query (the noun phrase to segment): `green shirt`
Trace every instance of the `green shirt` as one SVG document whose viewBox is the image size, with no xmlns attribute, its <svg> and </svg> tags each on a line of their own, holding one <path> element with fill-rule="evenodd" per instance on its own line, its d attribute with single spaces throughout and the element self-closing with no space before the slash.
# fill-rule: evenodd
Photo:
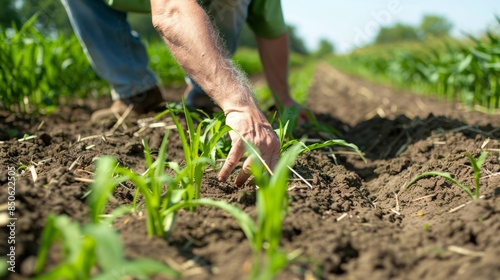
<svg viewBox="0 0 500 280">
<path fill-rule="evenodd" d="M 282 8 L 280 0 L 253 0 L 250 5 L 248 11 L 247 23 L 257 36 L 267 38 L 274 38 L 284 34 L 287 30 L 283 15 Z"/>
<path fill-rule="evenodd" d="M 281 2 L 280 0 L 254 0 L 249 4 L 247 22 L 257 36 L 265 38 L 275 38 L 285 33 L 287 29 L 283 16 Z M 104 0 L 108 5 L 118 10 L 130 12 L 137 12 L 150 13 L 150 5 L 149 0 Z"/>
</svg>

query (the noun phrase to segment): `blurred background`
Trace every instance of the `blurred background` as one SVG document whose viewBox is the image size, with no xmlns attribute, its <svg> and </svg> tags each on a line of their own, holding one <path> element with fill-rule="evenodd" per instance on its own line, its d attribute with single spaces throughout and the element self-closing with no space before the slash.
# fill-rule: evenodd
<svg viewBox="0 0 500 280">
<path fill-rule="evenodd" d="M 378 43 L 386 43 L 405 40 L 424 40 L 432 36 L 452 36 L 458 38 L 463 38 L 465 33 L 478 35 L 488 28 L 498 28 L 498 23 L 495 19 L 495 15 L 500 15 L 500 1 L 489 0 L 467 1 L 455 1 L 447 0 L 439 1 L 423 0 L 419 1 L 399 0 L 366 0 L 350 1 L 328 0 L 308 0 L 306 6 L 301 0 L 287 0 L 282 2 L 286 19 L 291 25 L 296 26 L 308 49 L 313 50 L 319 48 L 319 42 L 324 39 L 333 43 L 338 53 L 345 53 L 355 48 Z"/>
<path fill-rule="evenodd" d="M 464 1 L 460 2 L 448 0 L 440 1 L 376 0 L 343 1 L 335 0 L 283 0 L 282 4 L 288 27 L 291 51 L 291 84 L 296 98 L 305 102 L 307 91 L 316 62 L 324 61 L 343 71 L 380 83 L 384 83 L 422 93 L 432 93 L 439 97 L 455 99 L 472 106 L 481 106 L 488 110 L 498 108 L 500 96 L 500 49 L 498 37 L 500 30 L 500 1 L 488 0 Z M 1 0 L 0 21 L 1 40 L 0 89 L 3 96 L 0 106 L 9 110 L 16 109 L 28 112 L 50 112 L 58 104 L 77 96 L 97 96 L 110 94 L 107 85 L 93 73 L 76 39 L 60 1 L 46 0 Z M 151 25 L 150 15 L 129 13 L 128 19 L 147 45 L 151 65 L 167 87 L 184 87 L 183 74 Z M 262 71 L 252 32 L 246 26 L 240 37 L 240 48 L 234 59 L 249 75 L 259 75 Z M 256 89 L 257 96 L 265 103 L 271 93 L 263 86 Z"/>
<path fill-rule="evenodd" d="M 449 0 L 437 1 L 425 0 L 418 1 L 400 0 L 365 0 L 351 1 L 329 0 L 310 0 L 306 2 L 299 0 L 284 0 L 282 4 L 285 18 L 290 27 L 292 36 L 293 49 L 298 52 L 313 52 L 319 48 L 325 43 L 331 44 L 337 53 L 346 53 L 354 49 L 372 44 L 400 41 L 423 40 L 432 36 L 451 36 L 457 38 L 464 38 L 465 34 L 480 35 L 486 28 L 498 29 L 499 25 L 494 16 L 500 14 L 500 1 L 490 0 L 464 1 L 460 2 Z M 72 30 L 63 8 L 59 1 L 47 0 L 2 0 L 4 8 L 0 10 L 0 26 L 9 27 L 14 22 L 18 27 L 36 13 L 40 13 L 35 26 L 45 33 L 62 32 L 70 34 Z M 135 30 L 139 32 L 145 39 L 154 40 L 160 39 L 151 25 L 150 16 L 130 13 L 129 19 Z M 251 30 L 245 29 L 242 35 L 241 42 L 243 46 L 253 47 Z"/>
</svg>

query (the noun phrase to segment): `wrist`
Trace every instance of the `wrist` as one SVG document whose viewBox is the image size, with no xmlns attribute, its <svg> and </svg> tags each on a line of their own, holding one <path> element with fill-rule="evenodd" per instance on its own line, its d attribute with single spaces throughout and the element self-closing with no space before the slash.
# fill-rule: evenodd
<svg viewBox="0 0 500 280">
<path fill-rule="evenodd" d="M 255 103 L 251 104 L 250 104 L 242 106 L 232 106 L 223 111 L 226 117 L 230 115 L 243 115 L 250 120 L 253 120 L 253 122 L 260 123 L 267 122 L 267 118 L 265 116 Z"/>
<path fill-rule="evenodd" d="M 254 104 L 249 104 L 245 105 L 229 106 L 225 109 L 223 109 L 223 111 L 226 116 L 231 113 L 239 113 L 246 114 L 254 116 L 258 116 L 261 117 L 261 113 L 262 113 L 258 107 Z"/>
<path fill-rule="evenodd" d="M 260 111 L 255 100 L 250 92 L 246 92 L 232 94 L 231 98 L 224 98 L 219 104 L 226 116 L 229 112 L 243 112 L 256 111 Z"/>
</svg>

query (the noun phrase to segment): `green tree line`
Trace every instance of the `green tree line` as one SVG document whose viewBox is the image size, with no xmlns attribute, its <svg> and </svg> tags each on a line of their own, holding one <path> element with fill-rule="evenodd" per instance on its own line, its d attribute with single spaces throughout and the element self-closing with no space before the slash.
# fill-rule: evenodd
<svg viewBox="0 0 500 280">
<path fill-rule="evenodd" d="M 417 26 L 408 25 L 403 23 L 397 23 L 391 26 L 383 27 L 380 29 L 375 39 L 375 44 L 381 44 L 405 41 L 415 41 L 427 39 L 434 37 L 448 37 L 453 27 L 452 23 L 449 20 L 442 16 L 430 14 L 424 16 L 420 24 Z"/>
</svg>

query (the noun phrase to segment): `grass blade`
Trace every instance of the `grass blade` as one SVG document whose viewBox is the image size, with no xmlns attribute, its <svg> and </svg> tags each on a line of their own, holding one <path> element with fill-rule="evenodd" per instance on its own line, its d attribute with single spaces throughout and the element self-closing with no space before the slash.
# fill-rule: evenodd
<svg viewBox="0 0 500 280">
<path fill-rule="evenodd" d="M 218 208 L 227 212 L 233 216 L 236 220 L 240 226 L 245 235 L 250 242 L 253 249 L 253 244 L 255 239 L 256 227 L 251 217 L 241 209 L 224 201 L 218 201 L 208 198 L 200 198 L 200 199 L 188 201 L 182 201 L 166 210 L 163 215 L 168 215 L 180 209 L 185 208 L 189 208 L 199 206 L 209 206 Z"/>
<path fill-rule="evenodd" d="M 475 197 L 477 198 L 479 197 L 479 193 L 480 183 L 479 184 L 480 176 L 480 171 L 484 162 L 486 158 L 489 154 L 486 152 L 482 152 L 480 156 L 477 161 L 475 160 L 471 154 L 467 153 L 466 154 L 466 155 L 469 159 L 472 165 L 474 174 L 475 192 Z"/>
<path fill-rule="evenodd" d="M 130 276 L 141 279 L 149 279 L 149 276 L 154 275 L 162 275 L 169 278 L 178 278 L 181 276 L 180 273 L 162 263 L 148 259 L 140 259 L 125 263 L 119 266 L 113 267 L 112 269 L 92 278 L 92 279 L 97 280 L 120 279 L 124 276 Z"/>
<path fill-rule="evenodd" d="M 446 172 L 437 172 L 431 171 L 433 172 L 426 172 L 419 175 L 413 178 L 405 187 L 405 189 L 409 188 L 411 186 L 417 181 L 425 177 L 436 176 L 441 177 L 455 184 L 464 190 L 472 199 L 476 198 L 474 194 L 471 192 L 470 188 L 460 183 L 451 177 L 451 174 Z"/>
<path fill-rule="evenodd" d="M 100 157 L 96 164 L 96 170 L 95 181 L 90 185 L 91 191 L 88 197 L 87 202 L 90 208 L 90 218 L 93 223 L 99 223 L 100 217 L 103 213 L 109 197 L 113 192 L 116 186 L 117 186 L 117 182 L 112 177 L 117 164 L 117 162 L 114 158 L 106 156 L 107 157 Z"/>
</svg>

